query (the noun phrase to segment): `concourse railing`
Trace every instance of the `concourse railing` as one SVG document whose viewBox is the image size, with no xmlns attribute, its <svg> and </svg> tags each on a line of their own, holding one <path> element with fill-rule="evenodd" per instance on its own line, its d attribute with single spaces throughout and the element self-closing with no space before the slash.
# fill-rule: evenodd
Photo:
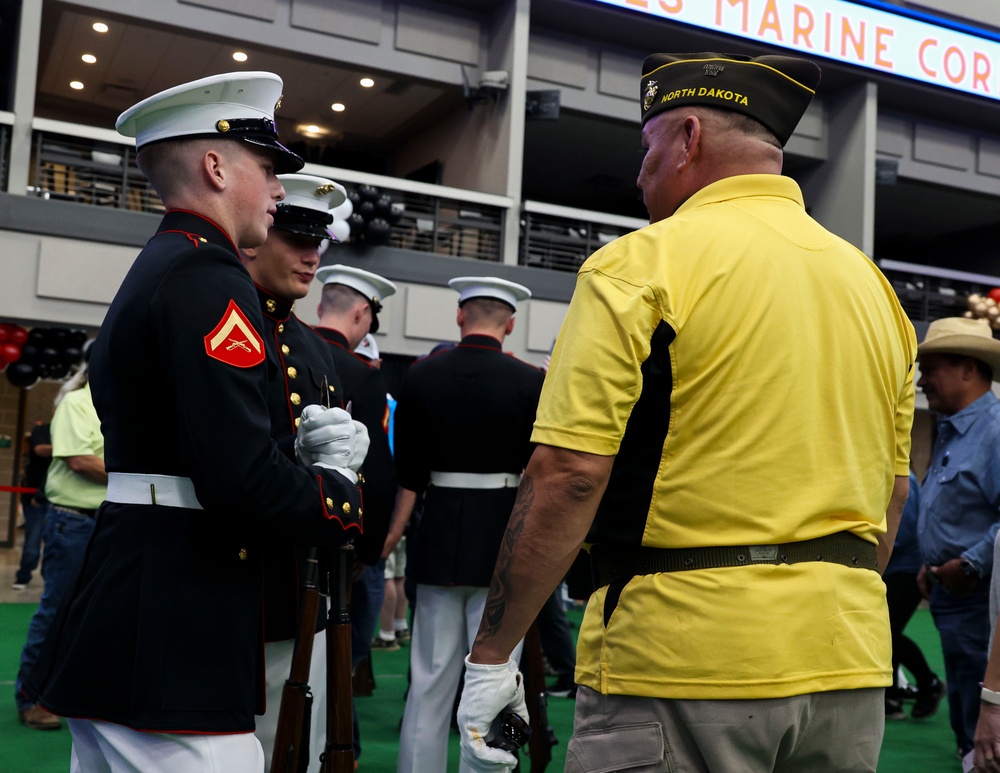
<svg viewBox="0 0 1000 773">
<path fill-rule="evenodd" d="M 519 263 L 523 265 L 554 270 L 575 272 L 594 251 L 621 236 L 648 225 L 644 220 L 526 200 L 523 205 Z"/>
<path fill-rule="evenodd" d="M 986 275 L 930 266 L 885 259 L 876 262 L 892 285 L 904 309 L 911 321 L 927 322 L 946 317 L 963 315 L 968 308 L 967 299 L 970 294 L 986 295 L 993 288 L 1000 287 L 1000 277 Z"/>
</svg>

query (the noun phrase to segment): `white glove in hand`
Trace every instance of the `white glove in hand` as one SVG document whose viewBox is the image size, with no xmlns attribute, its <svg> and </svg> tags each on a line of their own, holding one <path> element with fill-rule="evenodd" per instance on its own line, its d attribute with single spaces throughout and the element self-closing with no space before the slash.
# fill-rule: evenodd
<svg viewBox="0 0 1000 773">
<path fill-rule="evenodd" d="M 366 425 L 354 419 L 353 423 L 356 430 L 355 445 L 354 452 L 347 466 L 356 473 L 363 464 L 370 446 L 370 437 Z"/>
<path fill-rule="evenodd" d="M 335 470 L 353 483 L 357 483 L 357 475 L 348 465 L 355 452 L 357 430 L 353 421 L 347 412 L 339 408 L 328 408 L 318 405 L 308 405 L 302 411 L 300 424 L 295 441 L 296 456 L 305 465 L 316 465 Z"/>
<path fill-rule="evenodd" d="M 462 759 L 475 773 L 507 773 L 517 765 L 517 758 L 513 753 L 487 746 L 486 736 L 494 719 L 508 708 L 528 721 L 523 680 L 516 663 L 510 659 L 506 664 L 492 665 L 470 663 L 468 655 L 465 660 L 466 667 L 465 682 L 457 717 L 460 731 L 460 742 Z"/>
</svg>

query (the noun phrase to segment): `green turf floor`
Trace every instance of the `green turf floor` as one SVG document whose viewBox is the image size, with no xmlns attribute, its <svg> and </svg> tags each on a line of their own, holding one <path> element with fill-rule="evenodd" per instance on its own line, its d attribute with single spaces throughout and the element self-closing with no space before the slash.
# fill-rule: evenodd
<svg viewBox="0 0 1000 773">
<path fill-rule="evenodd" d="M 70 737 L 68 731 L 46 732 L 29 730 L 19 725 L 13 699 L 13 688 L 20 652 L 34 605 L 2 604 L 0 608 L 0 689 L 7 691 L 6 710 L 0 712 L 0 773 L 67 773 L 69 764 Z M 391 773 L 395 771 L 399 722 L 402 712 L 408 654 L 406 647 L 398 652 L 375 652 L 374 659 L 377 685 L 374 695 L 356 700 L 364 749 L 360 764 L 362 773 Z M 954 742 L 948 725 L 946 706 L 931 719 L 920 722 L 909 719 L 888 723 L 878 773 L 958 773 L 960 766 L 954 755 Z M 560 743 L 553 751 L 553 761 L 548 771 L 562 771 L 566 744 L 572 725 L 573 700 L 552 698 L 549 703 L 550 719 Z M 928 611 L 919 610 L 906 632 L 921 645 L 934 671 L 943 673 L 939 643 Z M 457 771 L 458 739 L 452 734 L 449 771 Z M 570 614 L 577 624 L 580 614 Z"/>
</svg>

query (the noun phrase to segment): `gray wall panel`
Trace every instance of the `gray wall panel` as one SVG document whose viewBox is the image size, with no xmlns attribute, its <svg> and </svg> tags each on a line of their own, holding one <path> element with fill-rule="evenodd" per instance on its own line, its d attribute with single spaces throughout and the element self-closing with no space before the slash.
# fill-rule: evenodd
<svg viewBox="0 0 1000 773">
<path fill-rule="evenodd" d="M 352 0 L 292 0 L 291 17 L 291 26 L 374 44 L 381 43 L 383 0 L 368 0 L 364 6 L 360 6 Z"/>
<path fill-rule="evenodd" d="M 473 66 L 479 66 L 482 30 L 478 19 L 461 15 L 452 10 L 445 12 L 425 7 L 419 8 L 401 4 L 398 8 L 395 46 L 399 50 L 450 60 Z"/>
<path fill-rule="evenodd" d="M 277 0 L 177 0 L 182 4 L 204 7 L 217 11 L 268 21 L 275 21 Z"/>
<path fill-rule="evenodd" d="M 576 89 L 585 89 L 593 78 L 590 52 L 585 45 L 545 35 L 535 34 L 530 35 L 529 46 L 528 77 L 534 79 L 558 84 Z"/>
</svg>

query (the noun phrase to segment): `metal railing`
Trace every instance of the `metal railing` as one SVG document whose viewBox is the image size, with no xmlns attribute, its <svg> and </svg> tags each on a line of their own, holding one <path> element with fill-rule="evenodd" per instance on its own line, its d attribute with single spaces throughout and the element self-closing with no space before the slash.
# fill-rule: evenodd
<svg viewBox="0 0 1000 773">
<path fill-rule="evenodd" d="M 963 315 L 967 309 L 967 297 L 973 293 L 984 295 L 991 289 L 1000 286 L 1000 277 L 996 277 L 923 265 L 907 263 L 887 259 L 878 261 L 880 268 L 891 283 L 908 317 L 913 321 L 927 322 L 946 317 Z"/>
<path fill-rule="evenodd" d="M 98 206 L 129 209 L 135 211 L 159 213 L 163 211 L 163 206 L 158 196 L 135 165 L 135 150 L 131 145 L 94 137 L 95 133 L 104 134 L 98 130 L 88 129 L 88 137 L 74 134 L 75 125 L 40 121 L 35 123 L 51 124 L 55 130 L 40 130 L 36 127 L 33 133 L 33 165 L 29 181 L 31 193 L 42 198 L 69 201 Z"/>
<path fill-rule="evenodd" d="M 617 238 L 647 225 L 646 221 L 584 210 L 580 210 L 525 200 L 522 211 L 522 222 L 519 261 L 521 265 L 564 271 L 575 272 L 594 251 Z"/>
<path fill-rule="evenodd" d="M 12 132 L 11 128 L 14 120 L 14 114 L 4 111 L 0 111 L 0 190 L 5 191 L 7 190 L 9 176 L 10 154 L 10 149 Z"/>
</svg>

